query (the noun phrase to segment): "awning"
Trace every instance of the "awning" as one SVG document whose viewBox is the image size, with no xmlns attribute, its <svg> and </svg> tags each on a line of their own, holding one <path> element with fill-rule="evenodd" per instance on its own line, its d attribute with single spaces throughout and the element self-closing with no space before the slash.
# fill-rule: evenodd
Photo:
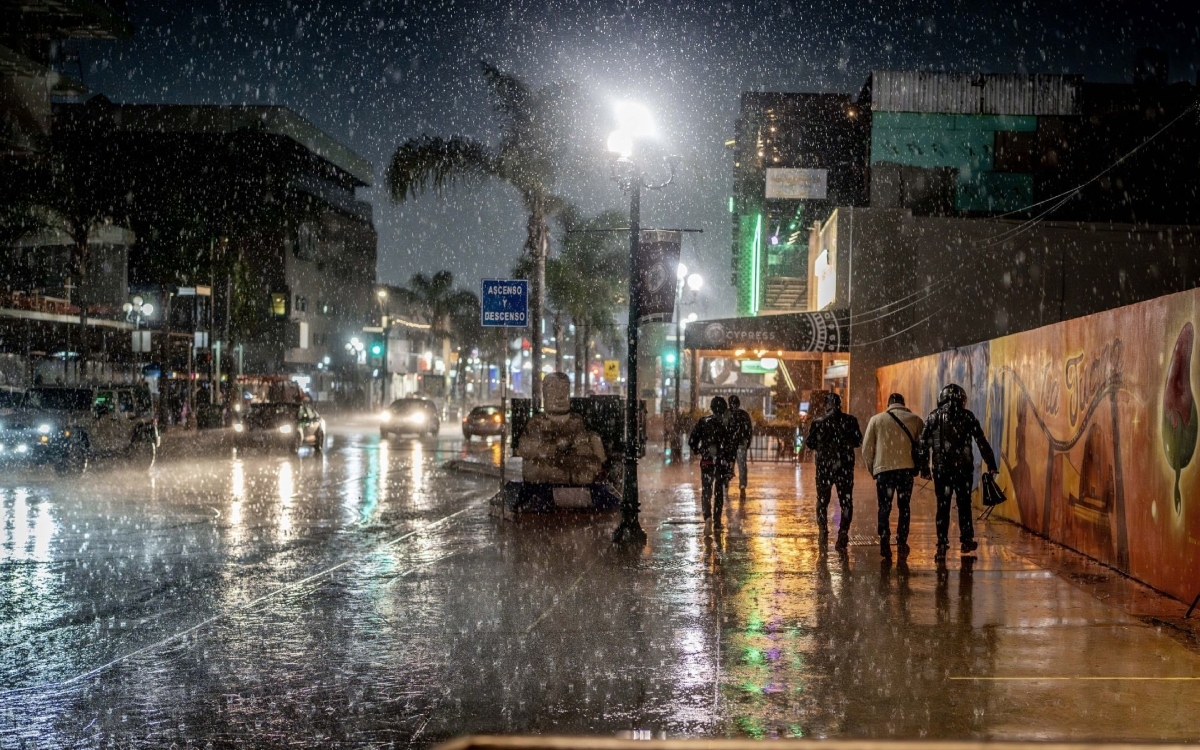
<svg viewBox="0 0 1200 750">
<path fill-rule="evenodd" d="M 849 352 L 849 310 L 793 313 L 692 322 L 687 326 L 684 342 L 686 349 L 725 350 L 736 349 L 825 353 Z"/>
</svg>

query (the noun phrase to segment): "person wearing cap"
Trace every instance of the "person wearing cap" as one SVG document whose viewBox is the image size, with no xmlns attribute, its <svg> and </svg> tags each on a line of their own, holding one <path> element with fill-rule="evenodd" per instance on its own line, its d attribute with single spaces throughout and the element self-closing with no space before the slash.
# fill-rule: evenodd
<svg viewBox="0 0 1200 750">
<path fill-rule="evenodd" d="M 722 525 L 722 513 L 736 458 L 736 445 L 727 402 L 723 397 L 717 396 L 710 401 L 711 414 L 702 418 L 690 434 L 688 443 L 692 454 L 700 457 L 702 488 L 701 500 L 703 517 L 706 523 L 711 520 L 717 526 Z"/>
<path fill-rule="evenodd" d="M 729 412 L 736 449 L 736 461 L 739 483 L 739 490 L 743 496 L 746 490 L 748 481 L 747 468 L 747 454 L 752 440 L 753 430 L 753 422 L 750 414 L 740 407 L 740 399 L 736 394 L 730 396 L 728 400 L 730 408 Z"/>
<path fill-rule="evenodd" d="M 997 473 L 996 458 L 975 415 L 966 408 L 966 392 L 961 386 L 952 383 L 945 386 L 939 395 L 938 406 L 927 418 L 921 441 L 930 458 L 936 496 L 935 525 L 938 539 L 935 559 L 945 559 L 949 545 L 950 508 L 953 500 L 957 507 L 962 555 L 969 555 L 979 547 L 974 538 L 971 499 L 975 468 L 972 443 L 976 444 L 987 471 L 993 475 Z"/>
<path fill-rule="evenodd" d="M 919 470 L 928 473 L 927 462 L 919 441 L 924 424 L 921 418 L 906 408 L 903 394 L 894 393 L 889 396 L 887 409 L 871 418 L 864 433 L 862 453 L 866 468 L 876 481 L 878 506 L 878 528 L 881 557 L 891 558 L 890 533 L 890 515 L 894 494 L 898 512 L 897 537 L 897 551 L 902 558 L 909 552 L 910 504 L 914 480 Z"/>
<path fill-rule="evenodd" d="M 833 489 L 836 485 L 841 512 L 838 537 L 835 546 L 838 551 L 845 551 L 849 542 L 849 533 L 853 512 L 853 501 L 852 497 L 855 459 L 854 450 L 862 445 L 862 435 L 858 420 L 853 416 L 843 412 L 841 396 L 835 393 L 828 393 L 825 398 L 825 413 L 813 421 L 807 440 L 807 447 L 815 452 L 817 504 L 816 511 L 818 529 L 822 546 L 827 542 L 827 511 Z"/>
</svg>

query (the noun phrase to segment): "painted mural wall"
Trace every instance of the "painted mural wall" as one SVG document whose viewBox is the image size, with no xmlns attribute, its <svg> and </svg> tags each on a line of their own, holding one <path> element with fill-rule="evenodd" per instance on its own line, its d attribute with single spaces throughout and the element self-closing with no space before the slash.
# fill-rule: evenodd
<svg viewBox="0 0 1200 750">
<path fill-rule="evenodd" d="M 969 391 L 969 407 L 978 415 L 1001 463 L 1000 481 L 1010 499 L 995 512 L 1188 602 L 1200 591 L 1200 460 L 1196 459 L 1198 416 L 1195 394 L 1200 383 L 1200 366 L 1195 360 L 1195 332 L 1200 323 L 1200 290 L 1193 290 L 878 369 L 878 404 L 892 392 L 900 392 L 925 415 L 933 408 L 940 387 L 956 381 Z"/>
</svg>

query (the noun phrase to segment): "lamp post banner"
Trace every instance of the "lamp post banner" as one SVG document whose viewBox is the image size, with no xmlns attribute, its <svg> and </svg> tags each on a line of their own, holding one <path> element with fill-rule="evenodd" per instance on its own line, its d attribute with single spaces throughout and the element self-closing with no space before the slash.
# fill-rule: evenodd
<svg viewBox="0 0 1200 750">
<path fill-rule="evenodd" d="M 662 322 L 671 320 L 674 312 L 677 278 L 676 271 L 679 263 L 681 240 L 681 233 L 677 231 L 655 230 L 643 230 L 640 234 L 636 281 L 638 285 L 640 322 Z"/>
<path fill-rule="evenodd" d="M 743 349 L 771 351 L 775 350 L 831 353 L 849 351 L 850 343 L 849 310 L 834 310 L 817 312 L 805 312 L 693 322 L 688 325 L 685 332 L 685 346 L 689 349 L 712 350 Z"/>
</svg>

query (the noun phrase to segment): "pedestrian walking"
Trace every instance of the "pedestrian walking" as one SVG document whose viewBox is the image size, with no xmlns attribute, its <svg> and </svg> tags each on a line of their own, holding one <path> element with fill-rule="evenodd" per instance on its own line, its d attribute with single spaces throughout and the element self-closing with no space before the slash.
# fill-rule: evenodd
<svg viewBox="0 0 1200 750">
<path fill-rule="evenodd" d="M 740 407 L 740 398 L 736 395 L 731 395 L 728 401 L 730 408 L 730 416 L 736 448 L 736 462 L 738 474 L 740 493 L 744 496 L 747 487 L 748 477 L 747 469 L 748 453 L 753 434 L 753 422 L 750 414 Z"/>
<path fill-rule="evenodd" d="M 815 452 L 817 503 L 817 523 L 822 547 L 827 541 L 827 510 L 833 489 L 836 485 L 841 513 L 836 549 L 843 551 L 848 547 L 849 531 L 853 513 L 854 450 L 862 444 L 862 436 L 858 420 L 841 409 L 841 396 L 830 392 L 825 399 L 826 412 L 812 422 L 807 441 L 808 447 Z"/>
<path fill-rule="evenodd" d="M 944 387 L 939 395 L 938 406 L 927 418 L 921 440 L 930 458 L 936 496 L 937 559 L 944 559 L 949 546 L 950 507 L 952 500 L 957 505 L 961 550 L 964 555 L 974 552 L 979 546 L 974 537 L 970 496 L 974 478 L 974 462 L 972 442 L 976 444 L 988 472 L 994 475 L 997 471 L 996 459 L 977 418 L 966 406 L 966 393 L 962 387 L 952 383 Z"/>
<path fill-rule="evenodd" d="M 718 395 L 710 401 L 711 414 L 699 420 L 689 437 L 689 447 L 694 455 L 700 456 L 702 487 L 702 512 L 705 523 L 712 519 L 716 526 L 722 526 L 722 512 L 730 481 L 733 475 L 733 465 L 736 458 L 736 449 L 727 401 Z"/>
<path fill-rule="evenodd" d="M 928 473 L 928 460 L 920 441 L 924 424 L 921 418 L 907 408 L 902 394 L 894 393 L 889 396 L 887 409 L 871 418 L 864 434 L 862 451 L 864 463 L 876 482 L 878 505 L 878 529 L 881 557 L 891 558 L 890 533 L 890 516 L 894 496 L 898 512 L 897 533 L 897 552 L 902 558 L 909 553 L 908 541 L 911 514 L 910 505 L 914 479 L 918 472 Z"/>
</svg>

